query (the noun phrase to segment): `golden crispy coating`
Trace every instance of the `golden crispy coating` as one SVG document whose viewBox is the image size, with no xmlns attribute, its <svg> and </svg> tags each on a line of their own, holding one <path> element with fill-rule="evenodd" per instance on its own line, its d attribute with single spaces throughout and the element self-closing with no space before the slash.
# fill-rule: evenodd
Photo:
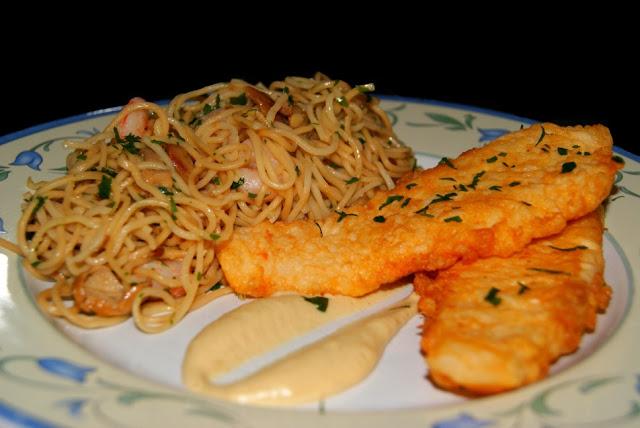
<svg viewBox="0 0 640 428">
<path fill-rule="evenodd" d="M 458 158 L 401 180 L 393 190 L 378 193 L 370 202 L 340 212 L 321 222 L 263 223 L 251 228 L 239 228 L 230 240 L 219 246 L 219 260 L 229 283 L 236 293 L 252 296 L 267 296 L 280 291 L 292 291 L 308 295 L 328 293 L 359 296 L 376 290 L 379 286 L 420 270 L 436 270 L 448 267 L 461 259 L 468 261 L 481 257 L 499 256 L 506 257 L 521 249 L 534 239 L 557 233 L 565 227 L 567 221 L 584 215 L 594 210 L 610 192 L 617 166 L 611 159 L 612 141 L 608 130 L 602 126 L 564 128 L 551 124 L 542 124 L 509 134 L 483 147 L 467 151 Z"/>
<path fill-rule="evenodd" d="M 576 351 L 583 332 L 595 329 L 597 312 L 607 308 L 611 291 L 603 281 L 602 216 L 600 210 L 571 223 L 561 234 L 532 243 L 522 251 L 509 258 L 492 257 L 469 264 L 460 263 L 431 277 L 424 273 L 417 273 L 414 282 L 418 294 L 422 296 L 419 307 L 426 316 L 422 344 L 432 380 L 443 388 L 474 394 L 489 394 L 511 389 L 539 380 L 547 374 L 550 364 L 560 356 Z"/>
</svg>

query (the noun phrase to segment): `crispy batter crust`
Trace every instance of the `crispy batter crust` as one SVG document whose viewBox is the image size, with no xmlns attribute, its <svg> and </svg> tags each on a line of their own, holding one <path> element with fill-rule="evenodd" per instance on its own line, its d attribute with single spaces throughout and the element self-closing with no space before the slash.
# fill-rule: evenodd
<svg viewBox="0 0 640 428">
<path fill-rule="evenodd" d="M 423 273 L 416 274 L 414 284 L 421 297 L 419 308 L 426 317 L 422 343 L 431 379 L 445 389 L 474 394 L 488 394 L 508 390 L 539 380 L 547 374 L 550 364 L 560 356 L 575 351 L 584 332 L 595 329 L 597 312 L 607 308 L 611 291 L 603 281 L 602 216 L 600 210 L 573 222 L 560 235 L 536 241 L 517 254 L 509 258 L 492 257 L 469 264 L 460 263 L 433 276 Z M 486 299 L 493 286 L 500 291 L 494 295 L 493 304 Z"/>
<path fill-rule="evenodd" d="M 357 296 L 371 292 L 383 285 L 420 270 L 436 270 L 446 268 L 460 260 L 471 261 L 481 257 L 499 256 L 506 257 L 520 250 L 534 239 L 560 232 L 569 220 L 580 217 L 594 210 L 610 192 L 617 166 L 611 159 L 612 143 L 609 131 L 602 126 L 562 128 L 552 124 L 542 124 L 509 134 L 483 147 L 467 151 L 458 158 L 401 180 L 395 189 L 379 193 L 367 203 L 345 210 L 352 215 L 342 218 L 337 214 L 322 222 L 263 223 L 251 228 L 238 228 L 231 239 L 218 247 L 221 266 L 230 285 L 236 293 L 252 296 L 267 296 L 279 291 L 292 291 L 307 295 L 330 293 Z M 403 197 L 380 209 L 390 195 Z M 426 216 L 416 213 L 427 205 Z M 384 222 L 373 221 L 376 216 L 384 216 Z"/>
</svg>

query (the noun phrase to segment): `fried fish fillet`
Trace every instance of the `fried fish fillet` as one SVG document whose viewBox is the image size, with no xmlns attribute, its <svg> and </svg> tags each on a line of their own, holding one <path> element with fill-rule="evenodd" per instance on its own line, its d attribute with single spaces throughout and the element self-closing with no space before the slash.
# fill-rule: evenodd
<svg viewBox="0 0 640 428">
<path fill-rule="evenodd" d="M 262 223 L 252 228 L 237 228 L 231 239 L 218 247 L 219 261 L 230 286 L 239 294 L 259 297 L 290 290 L 307 296 L 327 293 L 358 296 L 374 291 L 381 286 L 418 271 L 443 269 L 462 259 L 469 261 L 481 257 L 499 256 L 506 257 L 521 249 L 534 239 L 560 232 L 569 220 L 580 217 L 596 209 L 610 192 L 617 166 L 612 160 L 612 142 L 609 130 L 601 125 L 565 128 L 550 124 L 542 124 L 509 134 L 483 147 L 469 150 L 456 159 L 443 161 L 435 168 L 419 172 L 400 181 L 394 189 L 379 193 L 366 203 L 343 210 L 321 222 Z"/>
<path fill-rule="evenodd" d="M 475 394 L 490 394 L 515 388 L 538 380 L 546 375 L 552 362 L 562 355 L 575 351 L 579 345 L 582 334 L 595 328 L 597 312 L 606 309 L 612 290 L 604 283 L 603 274 L 602 234 L 603 230 L 601 211 L 593 213 L 573 222 L 559 235 L 535 241 L 520 252 L 508 258 L 491 257 L 468 264 L 461 263 L 438 273 L 435 279 L 424 273 L 416 274 L 414 284 L 417 292 L 422 296 L 419 307 L 426 316 L 422 345 L 432 380 L 442 388 Z"/>
</svg>

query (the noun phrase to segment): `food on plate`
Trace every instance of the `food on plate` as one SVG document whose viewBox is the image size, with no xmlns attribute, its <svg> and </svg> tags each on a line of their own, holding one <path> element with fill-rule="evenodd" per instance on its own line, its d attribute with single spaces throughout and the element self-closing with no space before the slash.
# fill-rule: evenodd
<svg viewBox="0 0 640 428">
<path fill-rule="evenodd" d="M 395 188 L 394 181 L 415 167 L 413 151 L 397 140 L 388 118 L 371 94 L 373 84 L 355 86 L 318 74 L 313 78 L 288 77 L 264 87 L 237 80 L 213 85 L 175 97 L 166 108 L 139 98 L 132 99 L 103 131 L 81 141 L 65 142 L 72 152 L 67 159 L 68 174 L 50 181 L 30 182 L 18 228 L 17 245 L 3 244 L 23 255 L 25 268 L 39 279 L 56 280 L 54 285 L 40 294 L 37 301 L 46 312 L 86 328 L 101 327 L 119 323 L 133 315 L 137 326 L 145 332 L 160 332 L 172 326 L 192 310 L 229 291 L 216 258 L 216 243 L 228 239 L 236 228 L 268 221 L 318 220 L 373 196 L 375 190 Z"/>
<path fill-rule="evenodd" d="M 470 394 L 489 394 L 516 388 L 540 379 L 548 373 L 550 364 L 561 356 L 575 351 L 579 345 L 582 333 L 595 330 L 597 312 L 606 310 L 612 292 L 603 280 L 604 262 L 602 248 L 603 221 L 601 209 L 582 218 L 573 221 L 560 234 L 535 241 L 520 252 L 508 258 L 493 257 L 479 260 L 470 264 L 460 263 L 448 269 L 434 273 L 417 273 L 414 282 L 416 291 L 422 296 L 419 307 L 426 317 L 422 342 L 431 379 L 442 388 Z"/>
<path fill-rule="evenodd" d="M 406 296 L 407 287 L 397 287 L 358 298 L 340 296 L 305 298 L 294 295 L 279 296 L 254 300 L 226 313 L 206 327 L 191 341 L 184 358 L 182 372 L 184 385 L 193 391 L 242 403 L 269 405 L 296 404 L 322 399 L 344 390 L 364 379 L 376 366 L 387 344 L 402 326 L 417 313 L 417 297 L 414 293 L 398 302 L 398 297 Z M 337 320 L 349 322 L 344 327 L 288 354 L 283 358 L 264 366 L 242 378 L 228 382 L 222 377 L 267 352 L 277 352 L 283 344 L 308 334 Z M 362 316 L 355 321 L 352 316 Z"/>
<path fill-rule="evenodd" d="M 261 223 L 252 228 L 238 229 L 230 239 L 219 246 L 218 258 L 229 285 L 239 294 L 251 296 L 267 296 L 277 292 L 291 291 L 306 295 L 316 295 L 326 293 L 359 296 L 373 291 L 384 284 L 420 270 L 432 271 L 447 268 L 460 260 L 467 262 L 492 256 L 507 257 L 523 248 L 532 240 L 560 232 L 568 222 L 594 211 L 610 192 L 618 166 L 612 159 L 612 140 L 609 132 L 603 125 L 564 128 L 551 124 L 538 124 L 500 138 L 486 146 L 469 150 L 456 159 L 443 159 L 437 167 L 404 177 L 393 190 L 380 191 L 368 202 L 338 210 L 325 220 L 269 224 Z"/>
</svg>

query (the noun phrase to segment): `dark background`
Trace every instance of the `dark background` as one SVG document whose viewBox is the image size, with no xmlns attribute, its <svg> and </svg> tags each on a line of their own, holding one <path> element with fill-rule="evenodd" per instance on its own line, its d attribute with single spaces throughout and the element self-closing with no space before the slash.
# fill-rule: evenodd
<svg viewBox="0 0 640 428">
<path fill-rule="evenodd" d="M 235 77 L 254 83 L 260 81 L 265 83 L 291 75 L 309 76 L 318 71 L 353 84 L 375 82 L 378 93 L 432 99 L 467 104 L 506 112 L 540 121 L 549 121 L 564 125 L 602 123 L 610 128 L 616 145 L 635 153 L 640 153 L 640 143 L 634 135 L 636 110 L 633 106 L 638 69 L 631 53 L 614 46 L 615 39 L 575 34 L 545 42 L 543 46 L 511 44 L 504 34 L 475 41 L 468 37 L 451 44 L 415 32 L 406 36 L 413 42 L 406 46 L 374 40 L 365 48 L 342 42 L 334 48 L 302 44 L 298 45 L 279 40 L 268 47 L 254 43 L 218 49 L 213 35 L 209 54 L 207 44 L 165 47 L 147 39 L 125 49 L 115 41 L 108 40 L 89 49 L 83 43 L 67 39 L 42 37 L 36 45 L 23 46 L 9 45 L 4 53 L 2 114 L 0 118 L 0 136 L 39 123 L 125 103 L 135 95 L 151 100 L 168 99 L 179 93 Z"/>
</svg>

